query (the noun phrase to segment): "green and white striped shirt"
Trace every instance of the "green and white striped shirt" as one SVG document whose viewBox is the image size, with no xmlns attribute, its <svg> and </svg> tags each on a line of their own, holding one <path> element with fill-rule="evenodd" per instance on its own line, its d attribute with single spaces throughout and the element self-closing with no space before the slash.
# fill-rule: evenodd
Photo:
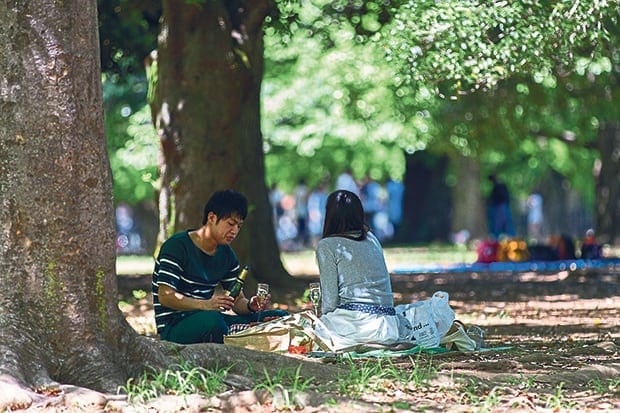
<svg viewBox="0 0 620 413">
<path fill-rule="evenodd" d="M 155 317 L 158 333 L 162 332 L 166 325 L 185 312 L 163 306 L 159 301 L 158 293 L 160 285 L 165 285 L 188 297 L 200 299 L 209 299 L 213 296 L 214 290 L 220 282 L 225 290 L 231 287 L 240 270 L 239 262 L 232 248 L 228 245 L 218 245 L 215 255 L 209 255 L 205 253 L 194 244 L 189 235 L 190 229 L 174 235 L 164 242 L 157 257 L 152 278 L 152 286 Z"/>
</svg>

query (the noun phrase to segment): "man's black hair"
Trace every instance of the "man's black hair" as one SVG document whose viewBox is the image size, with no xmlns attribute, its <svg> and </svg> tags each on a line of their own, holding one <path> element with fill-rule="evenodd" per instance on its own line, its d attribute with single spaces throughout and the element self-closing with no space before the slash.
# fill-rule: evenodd
<svg viewBox="0 0 620 413">
<path fill-rule="evenodd" d="M 248 203 L 246 198 L 243 194 L 231 189 L 224 190 L 220 190 L 213 193 L 207 202 L 204 208 L 202 224 L 206 224 L 209 212 L 213 212 L 217 217 L 217 221 L 233 216 L 237 216 L 243 220 L 246 219 L 248 208 Z"/>
</svg>

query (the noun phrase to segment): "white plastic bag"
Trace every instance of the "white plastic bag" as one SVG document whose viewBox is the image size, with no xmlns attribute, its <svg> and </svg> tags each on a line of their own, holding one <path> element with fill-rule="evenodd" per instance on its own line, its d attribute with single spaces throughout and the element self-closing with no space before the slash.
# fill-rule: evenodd
<svg viewBox="0 0 620 413">
<path fill-rule="evenodd" d="M 431 348 L 439 346 L 440 336 L 433 318 L 432 307 L 427 299 L 426 301 L 421 302 L 414 306 L 414 313 L 412 322 L 413 336 L 420 347 L 425 348 Z"/>
<path fill-rule="evenodd" d="M 412 330 L 410 339 L 414 341 L 418 345 L 423 348 L 433 348 L 438 346 L 440 338 L 436 325 L 432 317 L 432 312 L 430 300 L 426 300 L 404 305 L 400 305 L 396 307 L 397 313 L 401 313 L 410 322 Z"/>
<path fill-rule="evenodd" d="M 397 313 L 405 317 L 411 323 L 412 331 L 412 338 L 421 348 L 429 348 L 438 347 L 440 343 L 440 338 L 445 335 L 452 325 L 455 318 L 455 313 L 450 307 L 448 302 L 449 296 L 447 292 L 437 291 L 429 299 L 409 304 L 399 305 L 395 308 Z"/>
<path fill-rule="evenodd" d="M 433 320 L 435 321 L 439 337 L 443 337 L 451 327 L 455 319 L 455 313 L 449 305 L 449 296 L 447 292 L 441 291 L 436 291 L 430 299 Z"/>
</svg>

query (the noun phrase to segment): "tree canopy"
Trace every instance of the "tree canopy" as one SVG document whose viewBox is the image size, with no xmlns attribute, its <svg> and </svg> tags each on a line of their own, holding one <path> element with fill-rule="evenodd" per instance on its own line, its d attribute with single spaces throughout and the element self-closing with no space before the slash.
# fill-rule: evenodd
<svg viewBox="0 0 620 413">
<path fill-rule="evenodd" d="M 325 1 L 279 2 L 270 13 L 265 24 L 265 76 L 261 99 L 263 107 L 261 122 L 265 140 L 266 182 L 278 181 L 289 188 L 303 175 L 315 183 L 351 164 L 359 177 L 368 171 L 377 179 L 405 174 L 403 154 L 423 150 L 473 157 L 482 162 L 483 171 L 501 167 L 524 195 L 534 187 L 545 170 L 553 170 L 565 176 L 591 206 L 594 201 L 591 176 L 582 172 L 593 168 L 598 126 L 606 119 L 618 118 L 608 101 L 617 94 L 615 83 L 618 7 L 615 2 L 517 2 L 407 1 L 355 2 Z M 157 1 L 132 4 L 120 1 L 101 10 L 105 14 L 113 10 L 114 18 L 102 19 L 101 27 L 114 28 L 135 20 L 134 28 L 150 38 L 160 9 Z M 135 192 L 146 195 L 153 186 L 151 169 L 130 173 L 125 156 L 124 163 L 115 170 L 115 193 L 135 199 Z M 148 53 L 148 40 L 140 40 L 134 48 L 121 29 L 117 34 L 103 36 L 114 68 L 114 56 L 141 56 L 127 61 L 138 62 Z M 140 190 L 122 191 L 116 189 L 131 176 L 140 179 Z M 144 145 L 128 144 L 134 150 Z"/>
</svg>

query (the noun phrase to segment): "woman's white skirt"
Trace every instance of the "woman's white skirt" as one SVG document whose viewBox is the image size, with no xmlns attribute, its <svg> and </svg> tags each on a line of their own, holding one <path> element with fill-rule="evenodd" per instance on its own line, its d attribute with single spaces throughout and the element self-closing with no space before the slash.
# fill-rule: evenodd
<svg viewBox="0 0 620 413">
<path fill-rule="evenodd" d="M 397 315 L 390 315 L 372 314 L 338 308 L 320 317 L 321 323 L 315 323 L 315 334 L 323 341 L 327 343 L 336 351 L 363 344 L 375 344 L 390 345 L 405 341 L 410 337 L 411 326 L 404 317 Z"/>
</svg>

